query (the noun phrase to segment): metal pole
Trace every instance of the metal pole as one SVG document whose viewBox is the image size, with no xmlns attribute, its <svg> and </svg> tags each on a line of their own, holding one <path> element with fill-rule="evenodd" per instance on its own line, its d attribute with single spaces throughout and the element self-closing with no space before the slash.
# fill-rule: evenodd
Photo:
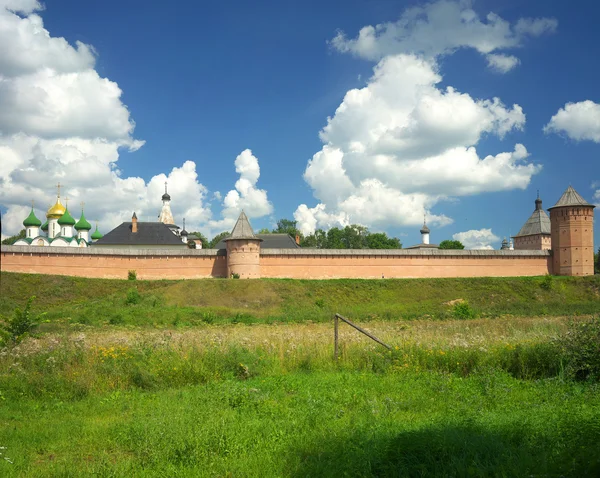
<svg viewBox="0 0 600 478">
<path fill-rule="evenodd" d="M 381 345 L 385 347 L 389 350 L 392 350 L 392 347 L 386 344 L 379 339 L 373 335 L 352 322 L 348 319 L 336 313 L 335 317 L 340 319 L 360 332 L 364 334 Z M 337 349 L 337 320 L 336 322 L 335 336 L 336 338 L 336 351 Z"/>
<path fill-rule="evenodd" d="M 338 321 L 338 317 L 337 313 L 334 317 L 334 360 L 338 360 L 338 325 L 339 319 Z"/>
</svg>

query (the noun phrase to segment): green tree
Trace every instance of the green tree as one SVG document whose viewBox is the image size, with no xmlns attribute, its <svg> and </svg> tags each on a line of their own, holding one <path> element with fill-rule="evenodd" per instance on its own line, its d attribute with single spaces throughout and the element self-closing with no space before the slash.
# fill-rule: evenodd
<svg viewBox="0 0 600 478">
<path fill-rule="evenodd" d="M 262 228 L 256 233 L 259 234 L 270 234 L 273 232 L 267 228 Z"/>
<path fill-rule="evenodd" d="M 594 257 L 595 273 L 596 274 L 600 274 L 600 246 L 597 252 Z"/>
<path fill-rule="evenodd" d="M 190 232 L 188 237 L 194 235 L 198 237 L 202 242 L 202 247 L 205 248 L 209 247 L 210 242 L 206 237 L 205 235 L 198 231 L 193 231 L 195 232 Z"/>
<path fill-rule="evenodd" d="M 286 219 L 281 219 L 277 221 L 277 228 L 272 232 L 279 233 L 288 234 L 295 238 L 296 234 L 299 234 L 299 230 L 297 228 L 297 221 Z"/>
<path fill-rule="evenodd" d="M 366 238 L 367 248 L 372 249 L 402 249 L 402 244 L 398 238 L 394 238 L 388 237 L 386 233 L 370 233 Z"/>
<path fill-rule="evenodd" d="M 328 230 L 326 235 L 327 239 L 325 248 L 330 249 L 345 249 L 346 247 L 344 239 L 344 232 L 339 228 L 335 227 Z"/>
<path fill-rule="evenodd" d="M 439 249 L 449 249 L 460 250 L 464 249 L 464 246 L 460 241 L 456 240 L 445 240 L 439 243 Z"/>
<path fill-rule="evenodd" d="M 11 245 L 18 240 L 26 237 L 26 233 L 25 229 L 22 229 L 18 234 L 7 238 L 3 240 L 2 239 L 2 244 L 5 245 Z"/>
<path fill-rule="evenodd" d="M 214 248 L 221 240 L 229 236 L 231 232 L 225 231 L 216 235 L 210 242 L 210 248 Z"/>
<path fill-rule="evenodd" d="M 304 237 L 302 235 L 300 245 L 301 247 L 322 249 L 327 247 L 327 235 L 325 231 L 321 229 L 317 229 L 315 232 Z"/>
<path fill-rule="evenodd" d="M 342 240 L 346 249 L 361 249 L 366 247 L 366 238 L 369 233 L 368 229 L 366 227 L 359 225 L 351 225 L 344 227 L 343 232 Z"/>
</svg>

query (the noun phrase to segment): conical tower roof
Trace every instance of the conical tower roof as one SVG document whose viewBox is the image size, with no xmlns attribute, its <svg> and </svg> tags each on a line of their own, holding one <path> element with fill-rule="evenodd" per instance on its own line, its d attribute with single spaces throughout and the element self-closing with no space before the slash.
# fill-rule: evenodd
<svg viewBox="0 0 600 478">
<path fill-rule="evenodd" d="M 42 224 L 40 220 L 36 217 L 33 208 L 33 206 L 28 217 L 23 221 L 23 225 L 26 227 L 40 227 Z"/>
<path fill-rule="evenodd" d="M 81 216 L 79 220 L 75 225 L 75 229 L 78 231 L 83 230 L 87 230 L 87 231 L 91 230 L 92 226 L 91 225 L 86 219 L 84 215 L 83 209 L 82 208 Z"/>
<path fill-rule="evenodd" d="M 550 220 L 547 214 L 542 207 L 542 200 L 538 197 L 535 201 L 535 210 L 529 218 L 515 237 L 541 234 L 545 234 L 549 235 L 551 232 Z"/>
<path fill-rule="evenodd" d="M 68 211 L 68 208 L 65 208 L 65 211 L 63 215 L 57 221 L 59 225 L 67 225 L 74 226 L 76 222 L 74 218 L 72 217 Z"/>
<path fill-rule="evenodd" d="M 555 205 L 548 209 L 551 209 L 559 207 L 570 206 L 585 206 L 596 207 L 590 204 L 577 193 L 572 186 L 569 186 Z"/>
<path fill-rule="evenodd" d="M 242 211 L 234 227 L 230 236 L 225 239 L 225 241 L 237 239 L 253 239 L 261 241 L 254 233 L 253 230 L 245 213 Z"/>
</svg>

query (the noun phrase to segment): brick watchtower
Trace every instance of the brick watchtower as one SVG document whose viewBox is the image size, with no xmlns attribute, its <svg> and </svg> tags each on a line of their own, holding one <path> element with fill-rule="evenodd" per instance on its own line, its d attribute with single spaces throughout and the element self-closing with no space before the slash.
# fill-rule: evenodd
<svg viewBox="0 0 600 478">
<path fill-rule="evenodd" d="M 230 277 L 234 274 L 238 274 L 241 279 L 256 278 L 260 278 L 260 243 L 262 239 L 256 237 L 245 213 L 242 211 L 229 237 L 225 239 L 227 254 L 227 276 Z"/>
<path fill-rule="evenodd" d="M 595 206 L 587 203 L 570 185 L 557 203 L 549 209 L 551 226 L 551 241 L 553 254 L 552 263 L 552 270 L 555 275 L 581 276 L 594 274 L 594 263 L 593 211 Z"/>
</svg>

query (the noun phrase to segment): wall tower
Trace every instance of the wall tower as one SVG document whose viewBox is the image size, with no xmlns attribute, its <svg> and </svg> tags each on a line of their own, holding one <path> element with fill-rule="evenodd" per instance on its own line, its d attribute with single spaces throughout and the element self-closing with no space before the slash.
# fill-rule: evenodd
<svg viewBox="0 0 600 478">
<path fill-rule="evenodd" d="M 263 241 L 255 235 L 245 213 L 242 211 L 229 237 L 225 239 L 227 254 L 227 276 L 231 278 L 233 274 L 238 274 L 240 279 L 256 278 L 260 278 L 260 243 Z"/>
<path fill-rule="evenodd" d="M 555 205 L 549 209 L 551 226 L 552 262 L 552 270 L 555 275 L 581 276 L 594 274 L 594 266 L 593 211 L 595 206 L 587 203 L 570 185 Z"/>
</svg>

